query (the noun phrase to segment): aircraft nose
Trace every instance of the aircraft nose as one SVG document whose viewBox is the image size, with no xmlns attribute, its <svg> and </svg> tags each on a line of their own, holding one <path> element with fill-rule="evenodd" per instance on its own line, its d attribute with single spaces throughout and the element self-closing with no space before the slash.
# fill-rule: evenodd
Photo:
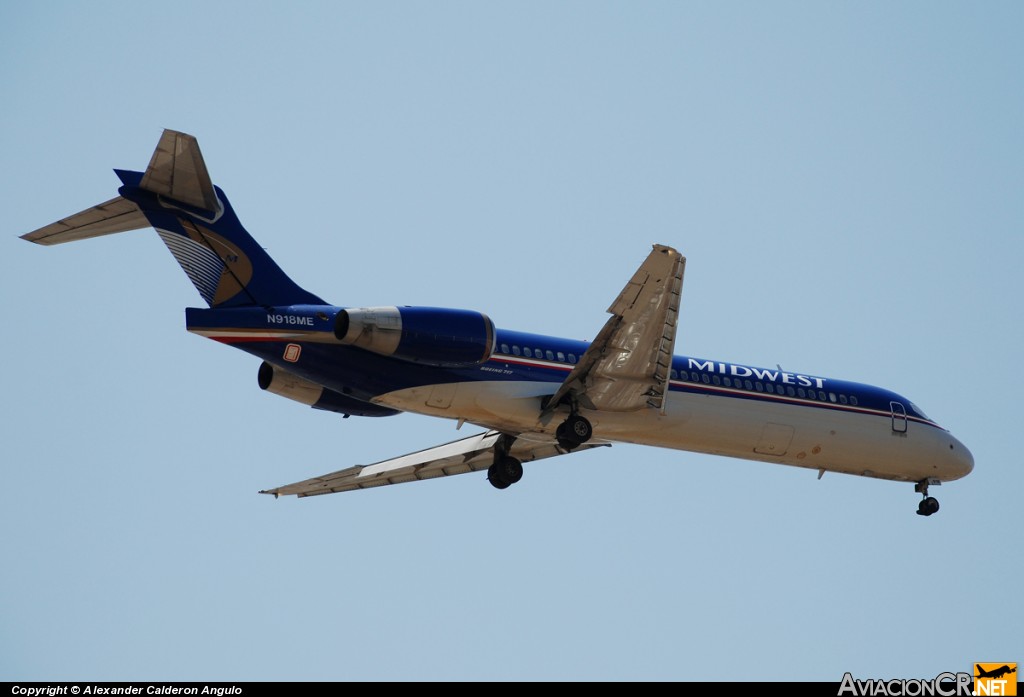
<svg viewBox="0 0 1024 697">
<path fill-rule="evenodd" d="M 948 438 L 948 443 L 947 478 L 951 480 L 961 478 L 971 473 L 974 467 L 974 458 L 970 451 L 958 440 L 950 435 Z"/>
</svg>

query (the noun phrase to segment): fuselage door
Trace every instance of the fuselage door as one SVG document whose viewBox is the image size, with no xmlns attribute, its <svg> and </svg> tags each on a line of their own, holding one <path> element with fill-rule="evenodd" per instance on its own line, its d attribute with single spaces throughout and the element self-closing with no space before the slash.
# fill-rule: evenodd
<svg viewBox="0 0 1024 697">
<path fill-rule="evenodd" d="M 905 408 L 903 404 L 892 400 L 890 403 L 891 408 L 892 430 L 897 433 L 907 433 L 907 416 Z"/>
</svg>

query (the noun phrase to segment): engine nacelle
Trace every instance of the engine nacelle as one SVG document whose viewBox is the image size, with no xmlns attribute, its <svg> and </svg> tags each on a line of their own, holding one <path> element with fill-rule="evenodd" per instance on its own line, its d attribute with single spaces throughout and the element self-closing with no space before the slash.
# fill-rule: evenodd
<svg viewBox="0 0 1024 697">
<path fill-rule="evenodd" d="M 258 383 L 261 389 L 313 407 L 317 409 L 330 411 L 346 415 L 367 416 L 388 416 L 400 413 L 396 410 L 353 398 L 335 391 L 274 366 L 264 361 L 258 371 Z"/>
<path fill-rule="evenodd" d="M 474 311 L 424 307 L 376 307 L 346 309 L 339 312 L 335 320 L 335 336 L 343 344 L 355 346 L 385 356 L 391 356 L 415 363 L 437 366 L 452 367 L 477 365 L 485 362 L 493 355 L 496 332 L 493 323 L 485 314 Z"/>
</svg>

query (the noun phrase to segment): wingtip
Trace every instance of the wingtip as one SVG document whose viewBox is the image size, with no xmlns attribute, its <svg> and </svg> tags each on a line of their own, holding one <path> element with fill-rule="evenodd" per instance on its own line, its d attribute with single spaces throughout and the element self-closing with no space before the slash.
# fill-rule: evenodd
<svg viewBox="0 0 1024 697">
<path fill-rule="evenodd" d="M 279 499 L 279 494 L 277 491 L 271 490 L 262 490 L 257 493 L 262 494 L 269 495 L 273 495 L 275 499 Z"/>
</svg>

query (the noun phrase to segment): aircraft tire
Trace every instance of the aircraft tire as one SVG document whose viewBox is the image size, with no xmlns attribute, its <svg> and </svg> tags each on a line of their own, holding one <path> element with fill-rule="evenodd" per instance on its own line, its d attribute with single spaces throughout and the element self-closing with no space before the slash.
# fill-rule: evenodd
<svg viewBox="0 0 1024 697">
<path fill-rule="evenodd" d="M 566 430 L 577 443 L 581 444 L 589 441 L 593 434 L 592 426 L 586 418 L 576 414 L 571 414 L 565 422 Z"/>
<path fill-rule="evenodd" d="M 488 469 L 488 480 L 494 488 L 501 490 L 508 488 L 511 484 L 508 480 L 504 478 L 501 469 L 497 463 L 491 465 Z"/>
<path fill-rule="evenodd" d="M 518 459 L 507 455 L 499 461 L 498 466 L 501 470 L 502 477 L 511 484 L 517 483 L 522 479 L 524 471 L 522 464 Z"/>
<path fill-rule="evenodd" d="M 504 489 L 520 481 L 523 475 L 523 468 L 521 463 L 518 459 L 505 455 L 488 468 L 488 479 L 495 488 Z"/>
<path fill-rule="evenodd" d="M 917 514 L 924 516 L 931 516 L 939 510 L 939 502 L 933 497 L 925 497 L 919 504 Z"/>
<path fill-rule="evenodd" d="M 567 428 L 567 422 L 563 422 L 556 430 L 556 438 L 558 443 L 561 448 L 567 451 L 571 451 L 580 445 L 580 443 L 575 437 L 573 433 Z"/>
</svg>

